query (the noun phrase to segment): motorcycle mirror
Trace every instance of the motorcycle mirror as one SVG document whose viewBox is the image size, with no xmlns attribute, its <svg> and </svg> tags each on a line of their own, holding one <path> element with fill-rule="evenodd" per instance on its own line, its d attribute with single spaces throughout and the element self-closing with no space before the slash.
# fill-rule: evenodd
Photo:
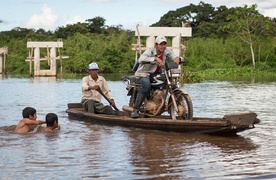
<svg viewBox="0 0 276 180">
<path fill-rule="evenodd" d="M 184 58 L 182 57 L 179 58 L 180 60 L 179 64 L 184 64 L 185 62 Z"/>
</svg>

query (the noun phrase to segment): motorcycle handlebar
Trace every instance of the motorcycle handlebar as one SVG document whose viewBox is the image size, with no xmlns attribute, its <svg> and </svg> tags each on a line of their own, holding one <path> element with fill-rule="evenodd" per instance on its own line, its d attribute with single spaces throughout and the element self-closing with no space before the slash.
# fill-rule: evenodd
<svg viewBox="0 0 276 180">
<path fill-rule="evenodd" d="M 165 63 L 165 66 L 166 70 L 173 69 L 177 69 L 178 68 L 178 64 L 174 62 L 168 62 L 170 63 Z"/>
</svg>

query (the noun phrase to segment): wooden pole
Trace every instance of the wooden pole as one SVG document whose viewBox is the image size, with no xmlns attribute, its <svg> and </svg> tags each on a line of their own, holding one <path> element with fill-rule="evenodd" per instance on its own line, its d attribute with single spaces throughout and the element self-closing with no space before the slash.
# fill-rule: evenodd
<svg viewBox="0 0 276 180">
<path fill-rule="evenodd" d="M 97 89 L 97 91 L 111 104 L 112 104 L 110 99 L 104 94 L 100 88 Z M 116 106 L 117 105 L 112 105 L 112 106 L 116 111 L 120 111 L 119 110 Z"/>
<path fill-rule="evenodd" d="M 4 52 L 4 73 L 6 76 L 7 72 L 7 67 L 6 58 L 6 54 Z"/>
<path fill-rule="evenodd" d="M 138 29 L 139 25 L 138 23 L 136 26 L 137 34 L 138 32 L 138 37 L 137 42 L 139 50 L 139 57 L 140 57 L 142 52 L 141 49 L 141 42 L 139 28 Z M 136 53 L 136 59 L 134 60 L 137 60 L 138 59 L 137 54 L 137 50 Z"/>
</svg>

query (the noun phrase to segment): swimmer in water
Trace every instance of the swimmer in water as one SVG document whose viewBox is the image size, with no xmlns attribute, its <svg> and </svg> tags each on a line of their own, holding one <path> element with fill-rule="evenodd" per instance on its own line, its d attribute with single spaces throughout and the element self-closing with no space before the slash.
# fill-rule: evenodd
<svg viewBox="0 0 276 180">
<path fill-rule="evenodd" d="M 40 125 L 44 123 L 45 123 L 45 121 L 37 120 L 36 109 L 35 109 L 31 107 L 27 107 L 23 109 L 22 113 L 23 119 L 19 121 L 19 122 L 15 130 L 16 133 L 27 133 L 32 131 L 36 126 L 36 125 Z"/>
<path fill-rule="evenodd" d="M 60 125 L 58 123 L 58 116 L 54 113 L 48 113 L 46 116 L 46 123 L 47 127 L 42 127 L 37 131 L 47 132 L 51 132 L 56 130 L 60 130 Z"/>
</svg>

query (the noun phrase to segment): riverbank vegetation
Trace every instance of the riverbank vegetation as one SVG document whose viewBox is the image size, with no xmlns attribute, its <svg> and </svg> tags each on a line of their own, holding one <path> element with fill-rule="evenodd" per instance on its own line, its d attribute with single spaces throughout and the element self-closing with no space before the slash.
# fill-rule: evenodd
<svg viewBox="0 0 276 180">
<path fill-rule="evenodd" d="M 201 2 L 197 5 L 192 4 L 167 13 L 157 22 L 150 26 L 157 27 L 181 27 L 183 23 L 186 26 L 192 27 L 192 37 L 182 39 L 182 43 L 188 48 L 183 55 L 186 61 L 183 76 L 183 80 L 197 81 L 205 77 L 218 76 L 240 76 L 245 75 L 249 76 L 260 74 L 275 75 L 276 69 L 276 18 L 272 18 L 266 17 L 259 13 L 256 5 L 230 8 L 225 6 L 215 7 L 207 3 Z M 68 74 L 74 74 L 85 73 L 87 68 L 88 64 L 94 61 L 99 64 L 102 73 L 131 73 L 131 69 L 135 59 L 135 51 L 132 50 L 132 44 L 138 43 L 134 31 L 126 30 L 120 25 L 114 25 L 110 26 L 106 25 L 103 17 L 98 16 L 87 20 L 83 23 L 69 24 L 65 26 L 59 27 L 54 31 L 46 31 L 43 29 L 29 29 L 18 27 L 8 31 L 4 31 L 0 32 L 0 47 L 7 46 L 8 50 L 7 66 L 10 73 L 18 73 L 29 74 L 29 63 L 25 61 L 29 55 L 27 47 L 27 41 L 55 41 L 62 39 L 64 46 L 60 50 L 61 55 L 69 56 L 69 58 L 62 60 L 63 73 Z M 41 61 L 41 68 L 49 68 L 47 61 Z M 47 51 L 41 51 L 41 57 L 47 56 Z M 142 38 L 142 44 L 145 44 L 145 39 Z M 60 65 L 58 60 L 57 62 L 58 69 Z M 5 23 L 1 19 L 0 23 Z"/>
</svg>

